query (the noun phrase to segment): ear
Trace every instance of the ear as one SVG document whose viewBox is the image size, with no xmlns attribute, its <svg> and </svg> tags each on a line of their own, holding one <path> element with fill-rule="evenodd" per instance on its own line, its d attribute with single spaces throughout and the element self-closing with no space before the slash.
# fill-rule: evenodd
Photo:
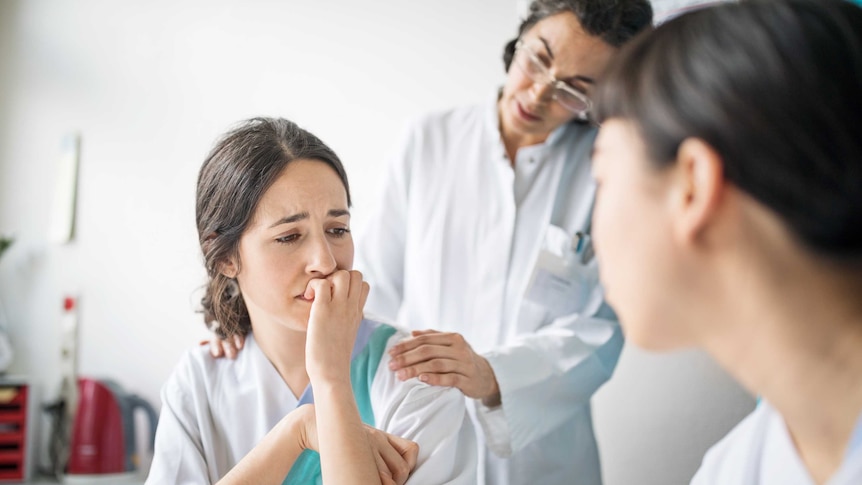
<svg viewBox="0 0 862 485">
<path fill-rule="evenodd" d="M 219 263 L 219 272 L 223 275 L 229 278 L 236 278 L 238 271 L 238 266 L 235 262 L 233 256 L 226 261 Z"/>
<path fill-rule="evenodd" d="M 685 243 L 692 243 L 714 219 L 721 199 L 725 184 L 722 159 L 712 146 L 697 138 L 688 138 L 682 142 L 677 152 L 675 188 L 672 201 L 674 214 L 673 228 L 674 234 L 678 241 Z"/>
</svg>

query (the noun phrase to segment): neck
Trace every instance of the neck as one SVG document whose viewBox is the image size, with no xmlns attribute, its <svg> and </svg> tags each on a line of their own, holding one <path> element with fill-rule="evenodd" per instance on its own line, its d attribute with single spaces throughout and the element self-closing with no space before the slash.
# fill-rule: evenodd
<svg viewBox="0 0 862 485">
<path fill-rule="evenodd" d="M 851 434 L 862 411 L 862 307 L 858 297 L 862 292 L 858 274 L 844 274 L 833 268 L 824 269 L 824 262 L 801 258 L 789 261 L 786 254 L 775 257 L 761 255 L 735 265 L 727 260 L 715 265 L 713 270 L 722 272 L 723 289 L 714 300 L 727 302 L 725 308 L 717 308 L 704 347 L 749 390 L 762 396 L 781 413 L 803 462 L 818 483 L 824 483 L 842 463 Z M 738 275 L 747 275 L 743 281 Z"/>
<path fill-rule="evenodd" d="M 305 353 L 306 333 L 301 331 L 293 330 L 277 324 L 261 325 L 255 326 L 252 318 L 252 325 L 255 336 L 255 341 L 262 351 L 297 398 L 301 396 L 309 382 L 305 364 Z"/>
<path fill-rule="evenodd" d="M 498 101 L 497 112 L 498 124 L 506 153 L 511 166 L 514 167 L 515 163 L 515 158 L 519 149 L 524 147 L 543 143 L 551 133 L 545 133 L 535 134 L 519 132 L 515 130 L 505 124 Z"/>
</svg>

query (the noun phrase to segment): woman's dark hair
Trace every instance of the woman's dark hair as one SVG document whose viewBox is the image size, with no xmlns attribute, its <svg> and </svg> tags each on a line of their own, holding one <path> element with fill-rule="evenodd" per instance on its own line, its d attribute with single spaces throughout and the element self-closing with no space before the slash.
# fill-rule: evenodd
<svg viewBox="0 0 862 485">
<path fill-rule="evenodd" d="M 243 122 L 220 139 L 206 158 L 200 171 L 197 184 L 196 219 L 200 245 L 203 252 L 208 279 L 202 304 L 205 323 L 222 339 L 235 334 L 246 335 L 251 328 L 248 312 L 235 280 L 222 274 L 223 265 L 232 260 L 240 267 L 238 248 L 240 239 L 251 220 L 261 198 L 290 162 L 302 159 L 318 160 L 333 168 L 343 183 L 349 206 L 351 202 L 348 182 L 345 170 L 337 155 L 317 137 L 288 120 L 277 118 L 255 118 Z"/>
<path fill-rule="evenodd" d="M 649 0 L 534 0 L 530 5 L 527 18 L 523 20 L 519 27 L 518 36 L 510 41 L 504 46 L 503 59 L 506 72 L 508 72 L 514 56 L 516 43 L 522 35 L 543 19 L 560 13 L 571 12 L 577 17 L 585 32 L 593 36 L 597 36 L 613 47 L 619 47 L 644 29 L 652 25 L 653 13 Z"/>
<path fill-rule="evenodd" d="M 811 250 L 837 260 L 862 257 L 862 137 L 858 132 L 862 123 L 862 8 L 842 0 L 756 0 L 734 4 L 724 4 L 679 16 L 629 44 L 613 59 L 597 92 L 597 120 L 619 117 L 634 122 L 646 144 L 650 159 L 657 168 L 673 165 L 680 144 L 689 137 L 700 138 L 721 154 L 725 178 L 778 214 L 794 235 Z"/>
</svg>

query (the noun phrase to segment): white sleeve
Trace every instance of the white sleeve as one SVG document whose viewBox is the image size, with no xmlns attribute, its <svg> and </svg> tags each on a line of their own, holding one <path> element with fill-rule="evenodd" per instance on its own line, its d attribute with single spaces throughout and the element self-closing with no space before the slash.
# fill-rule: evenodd
<svg viewBox="0 0 862 485">
<path fill-rule="evenodd" d="M 396 321 L 403 299 L 404 269 L 411 169 L 411 163 L 419 158 L 414 147 L 419 130 L 412 129 L 414 125 L 409 123 L 399 142 L 389 157 L 381 192 L 371 215 L 364 228 L 360 230 L 357 246 L 355 268 L 363 273 L 364 278 L 372 286 L 365 307 L 366 313 L 387 321 Z"/>
<path fill-rule="evenodd" d="M 478 452 L 475 432 L 468 414 L 463 394 L 456 388 L 429 386 L 414 378 L 402 383 L 388 367 L 389 361 L 388 349 L 406 335 L 396 334 L 390 338 L 372 384 L 371 397 L 377 427 L 387 432 L 416 442 L 419 446 L 419 453 L 416 467 L 407 481 L 407 485 L 429 485 L 452 484 L 475 485 L 477 469 Z"/>
<path fill-rule="evenodd" d="M 215 483 L 220 477 L 210 475 L 204 453 L 203 439 L 201 435 L 196 408 L 200 406 L 200 401 L 192 390 L 194 385 L 193 373 L 190 368 L 187 355 L 162 388 L 161 395 L 162 404 L 155 439 L 154 455 L 146 483 L 147 485 L 178 484 L 198 485 Z"/>
<path fill-rule="evenodd" d="M 590 316 L 572 314 L 557 318 L 549 325 L 532 334 L 519 336 L 512 344 L 497 348 L 485 355 L 494 370 L 500 388 L 502 405 L 489 408 L 476 401 L 476 413 L 489 448 L 497 455 L 505 457 L 517 452 L 570 419 L 578 412 L 581 404 L 586 404 L 598 388 L 611 377 L 623 346 L 623 336 L 615 315 L 603 301 L 601 288 L 594 290 L 592 307 L 597 308 Z"/>
</svg>

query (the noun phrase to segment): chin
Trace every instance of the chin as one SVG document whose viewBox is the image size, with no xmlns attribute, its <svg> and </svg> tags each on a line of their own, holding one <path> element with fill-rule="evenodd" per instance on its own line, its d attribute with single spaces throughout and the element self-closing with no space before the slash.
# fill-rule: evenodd
<svg viewBox="0 0 862 485">
<path fill-rule="evenodd" d="M 307 332 L 310 313 L 310 309 L 292 308 L 291 311 L 284 315 L 284 317 L 279 319 L 282 326 L 294 331 Z"/>
</svg>

